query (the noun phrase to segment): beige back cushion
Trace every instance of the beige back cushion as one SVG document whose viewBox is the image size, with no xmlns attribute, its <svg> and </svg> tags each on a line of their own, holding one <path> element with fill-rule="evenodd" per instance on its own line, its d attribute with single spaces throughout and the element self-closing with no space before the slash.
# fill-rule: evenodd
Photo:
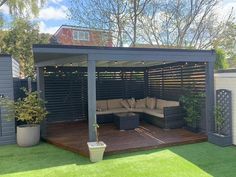
<svg viewBox="0 0 236 177">
<path fill-rule="evenodd" d="M 107 100 L 97 100 L 96 103 L 96 110 L 99 111 L 104 111 L 108 109 L 107 102 Z"/>
<path fill-rule="evenodd" d="M 127 99 L 128 105 L 129 103 L 130 108 L 135 108 L 135 104 L 136 102 L 134 98 L 130 98 L 132 99 Z"/>
<path fill-rule="evenodd" d="M 108 105 L 108 109 L 121 108 L 122 108 L 122 104 L 121 103 L 122 99 L 109 99 L 111 100 L 107 100 Z"/>
<path fill-rule="evenodd" d="M 156 108 L 159 109 L 163 109 L 165 107 L 170 107 L 179 106 L 179 102 L 175 101 L 169 101 L 161 99 L 157 99 Z"/>
<path fill-rule="evenodd" d="M 121 104 L 124 108 L 129 109 L 130 107 L 129 102 L 128 104 L 127 100 L 123 100 L 122 99 Z"/>
<path fill-rule="evenodd" d="M 154 109 L 156 106 L 156 98 L 152 98 L 148 97 L 146 99 L 146 104 L 147 108 L 152 109 Z"/>
<path fill-rule="evenodd" d="M 146 108 L 146 99 L 145 98 L 143 99 L 136 100 L 135 108 Z"/>
</svg>

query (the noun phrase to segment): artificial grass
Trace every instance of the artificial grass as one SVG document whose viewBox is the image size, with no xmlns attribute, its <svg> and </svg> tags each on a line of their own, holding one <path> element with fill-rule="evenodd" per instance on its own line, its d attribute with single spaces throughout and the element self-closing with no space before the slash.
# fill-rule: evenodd
<svg viewBox="0 0 236 177">
<path fill-rule="evenodd" d="M 99 163 L 90 163 L 88 159 L 45 143 L 41 143 L 40 145 L 29 148 L 21 148 L 14 145 L 0 147 L 0 176 L 35 176 L 54 176 L 58 177 L 62 176 L 71 177 L 69 176 L 90 177 L 131 177 L 148 176 L 153 177 L 157 176 L 164 177 L 203 177 L 207 176 L 226 177 L 231 177 L 236 175 L 236 147 L 230 147 L 224 148 L 218 147 L 209 143 L 203 143 L 179 146 L 169 148 L 146 151 L 109 156 Z"/>
</svg>

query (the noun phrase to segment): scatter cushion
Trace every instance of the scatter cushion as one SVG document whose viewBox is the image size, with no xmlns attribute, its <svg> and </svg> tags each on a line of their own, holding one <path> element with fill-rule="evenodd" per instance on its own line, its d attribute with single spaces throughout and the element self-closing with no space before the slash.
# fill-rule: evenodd
<svg viewBox="0 0 236 177">
<path fill-rule="evenodd" d="M 106 111 L 108 108 L 107 104 L 107 100 L 97 100 L 96 103 L 96 110 L 99 111 Z"/>
<path fill-rule="evenodd" d="M 130 106 L 128 102 L 126 102 L 128 101 L 123 99 L 121 102 L 121 104 L 124 108 L 129 109 L 130 109 Z"/>
<path fill-rule="evenodd" d="M 156 99 L 154 98 L 147 97 L 146 100 L 146 104 L 147 108 L 151 109 L 155 109 L 156 105 Z"/>
<path fill-rule="evenodd" d="M 179 102 L 175 101 L 169 101 L 161 99 L 157 99 L 157 101 L 156 108 L 159 109 L 163 109 L 165 107 L 170 107 L 179 106 Z"/>
<path fill-rule="evenodd" d="M 127 101 L 129 104 L 130 108 L 135 108 L 135 99 L 133 98 L 129 99 Z"/>
<path fill-rule="evenodd" d="M 121 108 L 122 108 L 122 104 L 121 103 L 122 99 L 109 99 L 108 101 L 107 99 L 108 109 Z"/>
<path fill-rule="evenodd" d="M 136 108 L 146 108 L 146 99 L 145 98 L 143 99 L 136 100 L 135 107 Z"/>
</svg>

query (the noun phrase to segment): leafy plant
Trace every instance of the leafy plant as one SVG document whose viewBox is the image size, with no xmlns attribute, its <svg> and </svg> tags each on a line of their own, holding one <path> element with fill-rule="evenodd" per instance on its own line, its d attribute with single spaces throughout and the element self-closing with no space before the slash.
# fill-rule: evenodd
<svg viewBox="0 0 236 177">
<path fill-rule="evenodd" d="M 200 119 L 201 115 L 201 100 L 204 95 L 201 93 L 196 93 L 191 91 L 187 91 L 186 94 L 180 97 L 180 101 L 183 105 L 183 107 L 186 112 L 186 116 L 184 118 L 187 123 L 187 125 L 193 127 L 193 128 L 197 128 L 198 127 L 198 123 Z"/>
<path fill-rule="evenodd" d="M 224 122 L 225 122 L 224 116 L 223 114 L 222 107 L 218 104 L 217 103 L 214 111 L 215 118 L 216 132 L 217 133 L 223 135 Z"/>
<path fill-rule="evenodd" d="M 38 97 L 39 93 L 35 91 L 36 92 L 30 92 L 25 89 L 23 89 L 25 93 L 26 97 L 22 99 L 19 99 L 16 101 L 11 100 L 7 98 L 0 98 L 0 107 L 5 108 L 7 112 L 6 116 L 4 117 L 8 120 L 16 118 L 18 121 L 22 121 L 27 123 L 28 124 L 38 124 L 46 118 L 46 116 L 48 113 L 45 107 L 44 108 L 44 103 L 45 103 L 42 99 Z"/>
</svg>

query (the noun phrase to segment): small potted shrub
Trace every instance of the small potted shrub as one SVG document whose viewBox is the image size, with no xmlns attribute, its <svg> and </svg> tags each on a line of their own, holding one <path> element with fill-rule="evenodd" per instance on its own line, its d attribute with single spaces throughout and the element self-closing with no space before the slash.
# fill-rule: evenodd
<svg viewBox="0 0 236 177">
<path fill-rule="evenodd" d="M 0 106 L 4 108 L 5 108 L 8 113 L 6 117 L 7 120 L 16 118 L 17 121 L 20 121 L 25 123 L 25 124 L 17 126 L 17 144 L 20 146 L 26 147 L 35 145 L 39 143 L 40 137 L 40 125 L 41 121 L 43 121 L 48 113 L 45 108 L 44 105 L 44 101 L 38 97 L 39 93 L 37 92 L 29 92 L 25 89 L 23 89 L 25 93 L 26 97 L 22 99 L 19 99 L 16 101 L 11 100 L 7 98 L 1 98 L 0 101 Z"/>
<path fill-rule="evenodd" d="M 186 129 L 196 133 L 199 132 L 199 123 L 201 116 L 201 100 L 203 96 L 203 94 L 201 93 L 192 93 L 191 91 L 187 91 L 186 94 L 180 97 L 180 101 L 183 106 L 184 109 L 186 114 L 185 115 L 184 120 L 185 118 L 186 125 L 185 127 Z"/>
<path fill-rule="evenodd" d="M 214 114 L 215 118 L 215 132 L 211 132 L 208 134 L 208 138 L 209 142 L 210 142 L 223 147 L 226 146 L 232 145 L 232 137 L 228 135 L 227 136 L 224 132 L 225 119 L 223 113 L 222 108 L 218 103 L 215 108 Z"/>
<path fill-rule="evenodd" d="M 102 160 L 103 159 L 103 155 L 106 147 L 106 144 L 98 139 L 98 133 L 97 129 L 99 128 L 98 124 L 94 124 L 94 126 L 96 134 L 96 142 L 88 142 L 87 144 L 89 149 L 90 161 L 93 162 L 98 162 Z"/>
</svg>

